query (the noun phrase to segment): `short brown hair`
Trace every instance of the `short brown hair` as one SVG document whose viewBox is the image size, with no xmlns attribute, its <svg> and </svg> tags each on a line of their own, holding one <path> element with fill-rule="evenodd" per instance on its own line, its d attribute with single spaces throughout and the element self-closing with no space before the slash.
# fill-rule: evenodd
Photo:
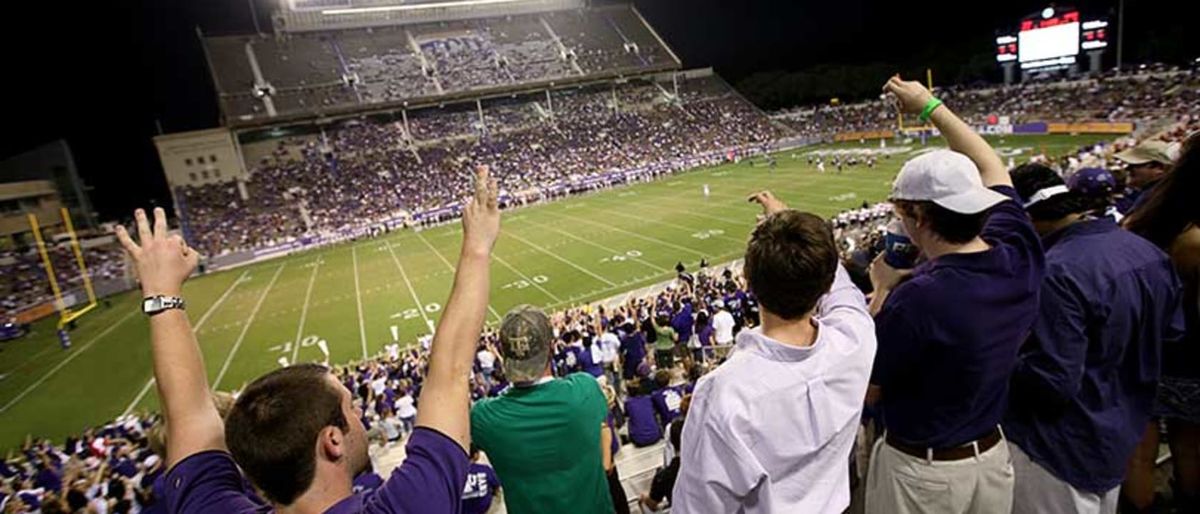
<svg viewBox="0 0 1200 514">
<path fill-rule="evenodd" d="M 749 287 L 765 310 L 787 320 L 798 319 L 813 310 L 819 298 L 827 292 L 832 284 L 838 261 L 838 254 L 829 225 L 816 215 L 792 210 L 785 210 L 769 216 L 758 225 L 752 234 L 746 251 L 744 271 Z"/>
<path fill-rule="evenodd" d="M 301 364 L 278 369 L 253 381 L 238 398 L 226 420 L 225 435 L 230 452 L 252 482 L 271 500 L 283 505 L 290 505 L 311 486 L 315 475 L 315 443 L 320 432 L 331 425 L 347 431 L 349 423 L 342 411 L 341 395 L 329 381 L 330 369 L 316 364 Z"/>
</svg>

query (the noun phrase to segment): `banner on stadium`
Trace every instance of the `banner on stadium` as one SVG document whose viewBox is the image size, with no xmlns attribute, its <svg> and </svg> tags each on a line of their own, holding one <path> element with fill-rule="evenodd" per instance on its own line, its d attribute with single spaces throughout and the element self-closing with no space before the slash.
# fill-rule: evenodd
<svg viewBox="0 0 1200 514">
<path fill-rule="evenodd" d="M 1014 127 L 1010 124 L 996 124 L 994 125 L 985 125 L 977 127 L 979 133 L 990 135 L 1006 135 L 1013 134 Z"/>
<path fill-rule="evenodd" d="M 1134 128 L 1133 123 L 1125 122 L 1085 122 L 1081 123 L 1052 123 L 1048 124 L 1048 132 L 1053 134 L 1070 133 L 1109 134 L 1127 134 L 1133 132 Z"/>
<path fill-rule="evenodd" d="M 1013 125 L 1012 130 L 1012 134 L 1046 134 L 1048 131 L 1048 125 L 1044 122 L 1033 122 L 1031 123 L 1025 123 Z"/>
<path fill-rule="evenodd" d="M 881 130 L 877 131 L 862 131 L 838 133 L 834 136 L 834 140 L 838 142 L 863 140 L 866 139 L 890 139 L 895 136 L 894 132 L 890 130 Z"/>
<path fill-rule="evenodd" d="M 56 307 L 55 302 L 45 302 L 45 303 L 33 306 L 17 313 L 13 317 L 15 323 L 20 324 L 27 324 L 56 313 Z"/>
</svg>

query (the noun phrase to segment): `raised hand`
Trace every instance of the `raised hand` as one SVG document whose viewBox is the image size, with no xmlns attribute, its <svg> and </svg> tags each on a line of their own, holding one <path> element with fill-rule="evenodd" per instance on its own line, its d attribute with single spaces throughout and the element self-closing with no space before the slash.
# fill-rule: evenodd
<svg viewBox="0 0 1200 514">
<path fill-rule="evenodd" d="M 475 191 L 473 196 L 466 204 L 462 221 L 464 234 L 463 251 L 486 255 L 490 254 L 500 231 L 500 211 L 498 205 L 498 185 L 496 180 L 490 177 L 489 168 L 485 165 L 476 167 Z"/>
<path fill-rule="evenodd" d="M 763 190 L 751 195 L 747 200 L 761 205 L 763 209 L 763 215 L 766 216 L 788 209 L 787 205 L 777 198 L 769 191 Z"/>
<path fill-rule="evenodd" d="M 884 92 L 893 94 L 899 102 L 902 109 L 907 112 L 917 114 L 922 112 L 929 101 L 933 96 L 931 92 L 923 85 L 919 82 L 915 81 L 903 81 L 898 74 L 891 77 L 883 87 Z"/>
<path fill-rule="evenodd" d="M 138 243 L 134 242 L 124 226 L 117 226 L 116 233 L 118 239 L 134 263 L 144 296 L 164 295 L 169 296 L 180 296 L 183 281 L 196 269 L 198 262 L 198 254 L 188 246 L 181 236 L 168 234 L 165 211 L 161 208 L 155 208 L 153 230 L 143 209 L 134 211 L 138 234 Z"/>
</svg>

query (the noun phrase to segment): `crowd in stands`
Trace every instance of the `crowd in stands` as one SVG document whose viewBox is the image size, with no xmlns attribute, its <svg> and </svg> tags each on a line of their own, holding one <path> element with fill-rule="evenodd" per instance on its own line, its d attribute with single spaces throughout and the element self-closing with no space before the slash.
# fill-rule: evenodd
<svg viewBox="0 0 1200 514">
<path fill-rule="evenodd" d="M 332 109 L 434 97 L 438 95 L 610 73 L 648 71 L 673 63 L 669 53 L 644 22 L 625 6 L 484 19 L 279 35 L 275 37 L 226 36 L 205 39 L 223 108 L 229 118 L 265 115 L 265 105 L 250 93 L 257 85 L 246 50 L 253 54 L 264 81 L 276 90 L 273 100 L 279 114 L 326 112 Z"/>
<path fill-rule="evenodd" d="M 1007 86 L 991 86 L 979 87 L 951 86 L 937 90 L 947 101 L 959 106 L 964 120 L 973 125 L 996 124 L 999 117 L 1007 117 L 1010 124 L 1043 121 L 1048 122 L 1170 120 L 1181 121 L 1200 117 L 1200 70 L 1148 70 L 1142 73 L 1106 74 L 1091 78 L 1052 82 L 1030 82 Z M 836 133 L 893 130 L 899 126 L 895 106 L 878 100 L 855 103 L 798 108 L 774 113 L 773 118 L 787 124 L 803 136 L 828 137 Z M 909 127 L 921 125 L 917 120 L 909 118 L 906 123 Z"/>
<path fill-rule="evenodd" d="M 307 139 L 298 144 L 281 139 L 275 151 L 251 167 L 244 200 L 234 182 L 182 187 L 176 190 L 196 248 L 209 256 L 395 221 L 406 214 L 419 219 L 423 213 L 458 207 L 458 192 L 469 183 L 469 162 L 492 162 L 506 202 L 520 195 L 535 200 L 587 178 L 614 172 L 674 165 L 682 159 L 773 142 L 787 133 L 717 79 L 709 78 L 686 82 L 677 100 L 654 84 L 631 83 L 614 92 L 608 87 L 588 88 L 556 95 L 547 106 L 535 99 L 506 101 L 485 112 L 482 125 L 475 110 L 433 110 L 411 114 L 407 132 L 401 122 L 355 121 L 326 132 L 326 139 Z"/>
<path fill-rule="evenodd" d="M 54 300 L 54 295 L 47 277 L 42 257 L 33 247 L 22 251 L 8 251 L 0 253 L 0 319 L 8 320 L 13 314 L 33 306 Z M 124 278 L 126 262 L 122 250 L 112 243 L 84 249 L 83 252 L 90 279 L 94 282 L 98 281 Z M 65 292 L 75 291 L 83 294 L 83 276 L 80 272 L 74 252 L 70 246 L 50 244 L 48 253 L 60 289 Z"/>
</svg>

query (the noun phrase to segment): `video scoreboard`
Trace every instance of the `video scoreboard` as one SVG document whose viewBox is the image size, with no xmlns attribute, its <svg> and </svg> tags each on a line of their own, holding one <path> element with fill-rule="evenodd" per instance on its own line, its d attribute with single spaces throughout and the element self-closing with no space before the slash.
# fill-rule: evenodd
<svg viewBox="0 0 1200 514">
<path fill-rule="evenodd" d="M 1018 62 L 1022 70 L 1033 70 L 1069 67 L 1075 65 L 1079 53 L 1100 50 L 1108 46 L 1108 22 L 1100 19 L 1083 21 L 1077 9 L 1048 7 L 1038 13 L 1034 13 L 1021 20 L 1015 33 L 1000 34 L 996 39 L 996 60 L 1001 63 Z"/>
</svg>

